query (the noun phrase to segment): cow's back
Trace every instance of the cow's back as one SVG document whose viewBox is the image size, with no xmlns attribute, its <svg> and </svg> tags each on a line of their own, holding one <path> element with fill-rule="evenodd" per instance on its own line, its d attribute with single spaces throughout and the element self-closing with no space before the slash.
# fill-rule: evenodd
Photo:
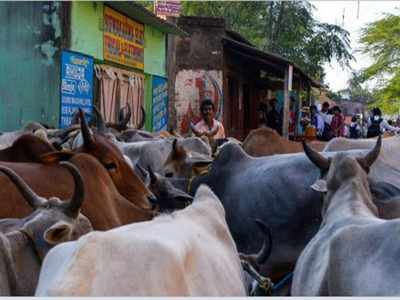
<svg viewBox="0 0 400 300">
<path fill-rule="evenodd" d="M 218 202 L 219 207 L 213 205 L 201 214 L 201 210 L 190 214 L 190 206 L 179 213 L 162 216 L 150 222 L 144 222 L 125 226 L 106 232 L 94 232 L 83 237 L 79 241 L 56 247 L 49 253 L 44 262 L 37 292 L 37 296 L 229 296 L 245 296 L 241 267 L 237 254 L 235 245 L 224 220 L 220 216 L 210 223 L 203 219 L 212 210 L 224 210 Z M 59 257 L 64 257 L 63 262 L 59 262 Z M 62 266 L 56 269 L 54 265 Z"/>
</svg>

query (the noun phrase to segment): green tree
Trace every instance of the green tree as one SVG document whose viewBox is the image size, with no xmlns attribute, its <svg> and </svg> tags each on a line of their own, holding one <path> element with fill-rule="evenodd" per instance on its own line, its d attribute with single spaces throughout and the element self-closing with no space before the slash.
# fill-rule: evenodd
<svg viewBox="0 0 400 300">
<path fill-rule="evenodd" d="M 313 6 L 307 1 L 211 1 L 183 1 L 183 15 L 218 16 L 224 17 L 229 27 L 238 32 L 261 49 L 280 54 L 296 63 L 312 76 L 317 79 L 322 80 L 324 76 L 323 65 L 335 59 L 344 66 L 348 66 L 353 57 L 351 53 L 349 38 L 349 33 L 339 26 L 319 22 L 312 16 Z"/>
<path fill-rule="evenodd" d="M 397 9 L 396 14 L 387 14 L 381 19 L 367 25 L 362 31 L 362 35 L 360 41 L 363 45 L 362 52 L 372 57 L 373 63 L 362 72 L 362 80 L 365 81 L 373 79 L 376 83 L 376 90 L 375 94 L 376 100 L 373 105 L 379 106 L 386 113 L 393 114 L 399 112 L 400 104 L 400 17 Z"/>
</svg>

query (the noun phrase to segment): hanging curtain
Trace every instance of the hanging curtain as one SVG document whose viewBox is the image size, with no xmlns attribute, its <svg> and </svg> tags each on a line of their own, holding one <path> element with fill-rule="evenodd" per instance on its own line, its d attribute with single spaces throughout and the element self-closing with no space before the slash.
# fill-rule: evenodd
<svg viewBox="0 0 400 300">
<path fill-rule="evenodd" d="M 100 111 L 104 117 L 105 121 L 114 123 L 118 121 L 118 114 L 120 109 L 129 103 L 132 111 L 132 117 L 127 125 L 132 126 L 137 126 L 140 122 L 142 117 L 141 113 L 140 106 L 144 106 L 144 75 L 105 65 L 96 65 L 95 68 L 97 77 L 99 81 L 100 91 Z"/>
</svg>

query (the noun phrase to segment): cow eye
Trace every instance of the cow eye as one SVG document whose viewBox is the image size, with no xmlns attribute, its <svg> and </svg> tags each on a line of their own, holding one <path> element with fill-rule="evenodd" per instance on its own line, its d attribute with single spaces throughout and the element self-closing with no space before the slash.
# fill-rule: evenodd
<svg viewBox="0 0 400 300">
<path fill-rule="evenodd" d="M 171 172 L 168 173 L 167 174 L 166 172 L 165 177 L 169 178 L 173 177 L 173 173 Z"/>
<path fill-rule="evenodd" d="M 104 166 L 108 171 L 112 171 L 116 169 L 117 169 L 117 167 L 115 163 L 113 162 L 109 163 L 105 163 Z"/>
</svg>

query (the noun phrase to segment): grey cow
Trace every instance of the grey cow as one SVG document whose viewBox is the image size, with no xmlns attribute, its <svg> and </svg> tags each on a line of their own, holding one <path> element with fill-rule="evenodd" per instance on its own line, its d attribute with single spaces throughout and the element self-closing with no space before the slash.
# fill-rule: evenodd
<svg viewBox="0 0 400 300">
<path fill-rule="evenodd" d="M 68 201 L 62 201 L 57 198 L 45 199 L 37 195 L 33 191 L 16 173 L 4 166 L 0 166 L 0 171 L 8 176 L 34 210 L 31 215 L 23 219 L 0 219 L 0 296 L 26 296 L 33 295 L 38 281 L 41 263 L 49 250 L 54 246 L 62 242 L 76 239 L 93 229 L 88 219 L 79 213 L 84 197 L 84 190 L 83 183 L 78 170 L 70 163 L 64 162 L 65 167 L 71 172 L 75 183 L 75 190 L 72 199 Z"/>
<path fill-rule="evenodd" d="M 400 228 L 400 220 L 383 220 L 378 218 L 378 210 L 373 201 L 367 178 L 367 173 L 371 165 L 378 157 L 381 146 L 381 138 L 379 138 L 373 150 L 368 153 L 363 159 L 355 159 L 343 153 L 336 154 L 332 160 L 327 159 L 305 146 L 305 151 L 310 160 L 320 168 L 327 175 L 322 179 L 316 181 L 311 188 L 325 193 L 322 210 L 323 220 L 320 229 L 315 237 L 311 240 L 302 253 L 296 265 L 292 288 L 292 295 L 297 296 L 396 296 L 400 295 L 400 275 L 398 264 L 400 257 L 400 243 L 398 239 Z"/>
</svg>

